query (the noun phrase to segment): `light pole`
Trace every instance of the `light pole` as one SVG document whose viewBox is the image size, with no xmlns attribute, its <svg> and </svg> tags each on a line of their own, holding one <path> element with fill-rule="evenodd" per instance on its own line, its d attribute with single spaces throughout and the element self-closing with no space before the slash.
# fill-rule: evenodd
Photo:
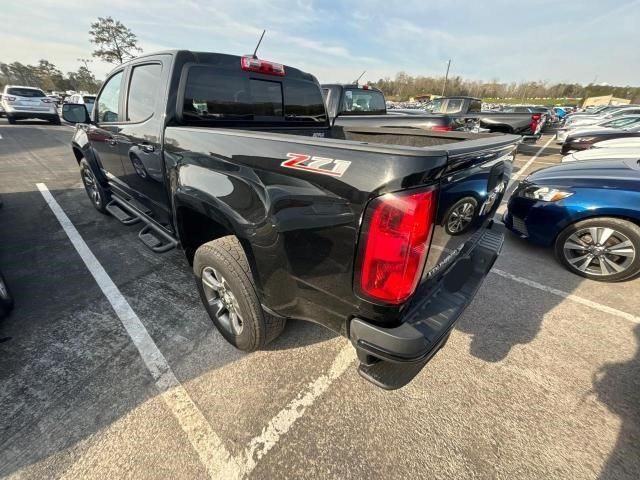
<svg viewBox="0 0 640 480">
<path fill-rule="evenodd" d="M 443 86 L 442 92 L 442 96 L 444 96 L 445 95 L 448 78 L 449 71 L 451 63 L 451 59 L 449 59 L 447 66 L 446 73 Z"/>
<path fill-rule="evenodd" d="M 85 67 L 88 71 L 88 64 L 92 62 L 92 60 L 91 59 L 83 58 L 77 58 L 77 62 L 78 61 L 84 64 Z"/>
</svg>

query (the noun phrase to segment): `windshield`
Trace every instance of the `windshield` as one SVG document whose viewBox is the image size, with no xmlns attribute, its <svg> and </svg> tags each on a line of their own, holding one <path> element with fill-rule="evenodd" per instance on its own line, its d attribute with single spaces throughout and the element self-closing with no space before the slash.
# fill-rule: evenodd
<svg viewBox="0 0 640 480">
<path fill-rule="evenodd" d="M 618 118 L 601 123 L 600 125 L 604 127 L 613 128 L 629 127 L 640 123 L 640 117 L 624 117 L 622 118 Z"/>
<path fill-rule="evenodd" d="M 386 111 L 386 105 L 382 93 L 375 90 L 365 89 L 349 89 L 344 91 L 344 98 L 342 108 L 342 113 L 351 114 L 371 113 L 376 114 L 384 114 Z"/>
<path fill-rule="evenodd" d="M 434 99 L 425 106 L 425 110 L 432 113 L 444 113 L 443 109 L 444 107 L 444 100 L 442 99 Z"/>
<path fill-rule="evenodd" d="M 96 97 L 94 96 L 83 96 L 83 100 L 85 104 L 92 103 L 94 103 Z"/>
<path fill-rule="evenodd" d="M 12 95 L 23 97 L 33 98 L 46 97 L 46 96 L 42 90 L 29 88 L 10 88 L 7 90 L 7 94 Z"/>
</svg>

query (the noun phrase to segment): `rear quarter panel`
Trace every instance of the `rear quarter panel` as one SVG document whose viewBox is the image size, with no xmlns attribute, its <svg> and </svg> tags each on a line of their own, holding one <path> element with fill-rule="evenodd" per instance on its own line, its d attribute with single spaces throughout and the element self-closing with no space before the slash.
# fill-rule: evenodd
<svg viewBox="0 0 640 480">
<path fill-rule="evenodd" d="M 376 307 L 355 297 L 352 288 L 353 263 L 363 210 L 370 199 L 381 194 L 431 184 L 437 181 L 446 166 L 446 155 L 438 151 L 429 152 L 414 147 L 390 148 L 349 141 L 255 132 L 197 128 L 170 127 L 165 130 L 165 156 L 175 210 L 185 207 L 193 208 L 223 224 L 240 239 L 247 252 L 263 304 L 283 316 L 320 322 L 338 332 L 345 333 L 345 319 L 357 314 L 386 323 L 397 317 L 397 308 Z M 301 154 L 349 162 L 348 167 L 340 177 L 282 166 L 291 154 Z"/>
</svg>

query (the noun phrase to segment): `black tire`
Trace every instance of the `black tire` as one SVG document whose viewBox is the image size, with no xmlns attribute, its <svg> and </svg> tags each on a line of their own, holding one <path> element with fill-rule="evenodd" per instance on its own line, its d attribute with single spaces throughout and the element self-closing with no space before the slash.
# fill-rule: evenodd
<svg viewBox="0 0 640 480">
<path fill-rule="evenodd" d="M 442 223 L 447 234 L 454 236 L 463 234 L 472 226 L 477 217 L 478 209 L 478 203 L 476 199 L 472 197 L 466 197 L 459 200 L 447 210 Z M 471 208 L 469 221 L 465 220 L 460 217 L 454 219 L 452 215 L 460 215 L 460 208 Z"/>
<path fill-rule="evenodd" d="M 14 125 L 16 124 L 16 120 L 15 117 L 11 116 L 8 115 L 7 118 L 9 124 Z"/>
<path fill-rule="evenodd" d="M 81 178 L 85 187 L 85 190 L 94 207 L 100 212 L 104 214 L 107 214 L 106 206 L 110 200 L 110 194 L 100 183 L 88 162 L 83 158 L 80 162 L 80 168 Z"/>
<path fill-rule="evenodd" d="M 0 319 L 5 317 L 12 310 L 14 305 L 14 301 L 10 291 L 6 282 L 1 272 L 0 273 Z"/>
<path fill-rule="evenodd" d="M 199 292 L 205 308 L 216 327 L 227 341 L 243 352 L 251 352 L 261 348 L 280 335 L 285 326 L 286 320 L 269 314 L 263 310 L 254 286 L 253 277 L 243 248 L 235 236 L 225 236 L 202 245 L 196 250 L 193 265 L 193 270 L 196 277 Z M 224 289 L 225 293 L 231 293 L 232 301 L 226 303 L 232 305 L 229 309 L 216 307 L 224 304 L 218 291 L 204 285 L 203 276 L 210 278 L 213 271 L 226 286 Z M 240 332 L 233 330 L 231 318 L 233 309 L 237 311 L 242 319 Z M 227 314 L 227 320 L 223 319 Z"/>
<path fill-rule="evenodd" d="M 607 282 L 617 282 L 627 280 L 640 273 L 640 226 L 628 221 L 616 218 L 601 217 L 584 220 L 568 226 L 557 237 L 554 248 L 556 257 L 568 270 L 576 274 L 593 280 Z M 616 256 L 616 247 L 619 254 Z"/>
</svg>

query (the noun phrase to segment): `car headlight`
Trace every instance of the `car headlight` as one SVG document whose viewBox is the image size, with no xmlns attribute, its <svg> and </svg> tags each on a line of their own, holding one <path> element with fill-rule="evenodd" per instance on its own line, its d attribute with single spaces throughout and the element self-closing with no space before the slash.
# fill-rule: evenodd
<svg viewBox="0 0 640 480">
<path fill-rule="evenodd" d="M 583 142 L 590 142 L 596 139 L 598 137 L 578 137 L 574 139 L 571 140 L 574 142 L 582 143 Z"/>
<path fill-rule="evenodd" d="M 566 198 L 574 194 L 571 192 L 551 187 L 542 187 L 534 185 L 530 186 L 526 187 L 519 192 L 519 196 L 545 202 L 555 202 Z"/>
</svg>

